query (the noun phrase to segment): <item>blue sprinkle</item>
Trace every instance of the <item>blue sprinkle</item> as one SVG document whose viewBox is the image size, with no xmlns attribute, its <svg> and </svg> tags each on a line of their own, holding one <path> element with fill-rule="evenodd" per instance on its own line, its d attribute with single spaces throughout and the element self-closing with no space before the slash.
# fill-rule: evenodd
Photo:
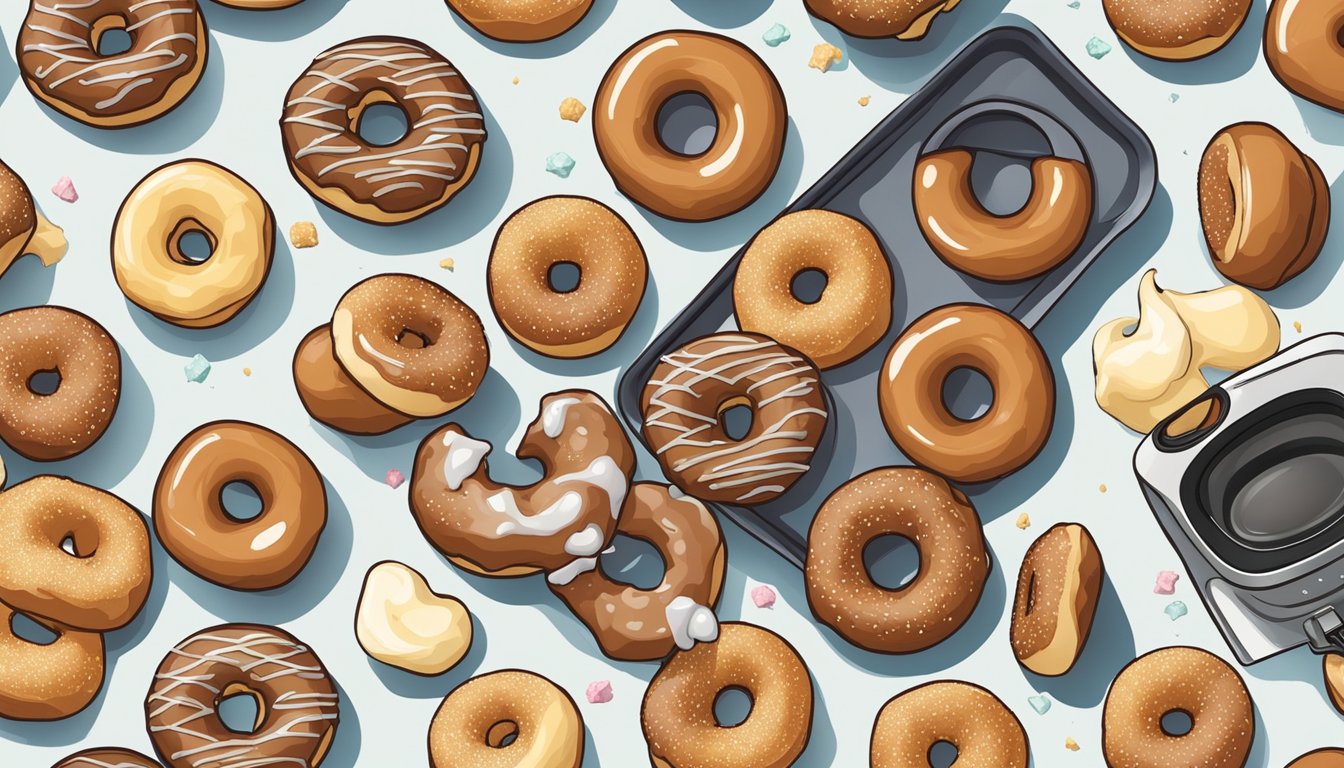
<svg viewBox="0 0 1344 768">
<path fill-rule="evenodd" d="M 1187 614 L 1188 610 L 1185 604 L 1181 601 L 1174 601 L 1167 606 L 1164 611 L 1170 620 L 1174 621 Z"/>
<path fill-rule="evenodd" d="M 1068 3 L 1068 7 L 1075 10 L 1080 8 L 1081 4 L 1079 0 L 1071 0 L 1073 1 Z"/>
<path fill-rule="evenodd" d="M 1099 38 L 1094 36 L 1087 42 L 1086 47 L 1087 53 L 1092 57 L 1099 60 L 1105 56 L 1112 50 L 1112 46 Z"/>
<path fill-rule="evenodd" d="M 781 24 L 775 23 L 765 31 L 762 37 L 763 41 L 770 47 L 776 47 L 782 43 L 790 39 L 791 33 L 788 28 Z"/>
<path fill-rule="evenodd" d="M 1180 96 L 1178 93 L 1173 92 L 1169 95 L 1169 99 L 1172 104 L 1179 102 Z"/>
<path fill-rule="evenodd" d="M 575 165 L 575 160 L 565 152 L 558 152 L 549 156 L 546 161 L 546 171 L 562 178 L 568 178 L 570 175 Z"/>
<path fill-rule="evenodd" d="M 1029 697 L 1028 701 L 1030 705 L 1038 714 L 1043 715 L 1047 713 L 1051 707 L 1052 703 L 1050 699 L 1044 695 L 1037 695 Z"/>
<path fill-rule="evenodd" d="M 184 373 L 188 381 L 196 383 L 201 383 L 207 378 L 211 370 L 211 365 L 209 361 L 200 354 L 196 354 L 184 367 Z"/>
</svg>

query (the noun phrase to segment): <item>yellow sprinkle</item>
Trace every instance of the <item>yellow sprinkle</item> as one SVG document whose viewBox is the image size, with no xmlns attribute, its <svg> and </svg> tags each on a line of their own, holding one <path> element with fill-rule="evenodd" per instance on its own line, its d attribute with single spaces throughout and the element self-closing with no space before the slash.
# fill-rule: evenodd
<svg viewBox="0 0 1344 768">
<path fill-rule="evenodd" d="M 1020 529 L 1024 530 L 1030 526 L 1031 522 L 1028 514 L 1024 512 L 1019 515 L 1016 521 L 1016 526 Z"/>
<path fill-rule="evenodd" d="M 252 374 L 252 369 L 249 367 L 244 367 L 242 370 L 243 375 L 250 377 Z"/>
<path fill-rule="evenodd" d="M 572 97 L 567 97 L 561 103 L 559 109 L 560 117 L 564 120 L 572 122 L 578 122 L 587 110 L 587 107 L 577 99 Z"/>
<path fill-rule="evenodd" d="M 861 106 L 867 106 L 870 102 L 870 96 L 863 96 L 858 98 L 858 104 Z"/>
<path fill-rule="evenodd" d="M 516 85 L 520 83 L 520 79 L 517 75 L 512 78 L 512 84 Z"/>
<path fill-rule="evenodd" d="M 1106 493 L 1108 489 L 1106 485 L 1103 483 L 1099 485 L 1099 491 L 1102 493 Z"/>
<path fill-rule="evenodd" d="M 451 258 L 445 258 L 440 260 L 439 265 L 442 269 L 453 270 L 455 266 L 455 261 Z"/>
<path fill-rule="evenodd" d="M 1294 321 L 1293 326 L 1296 332 L 1301 333 L 1303 328 L 1301 321 Z"/>
<path fill-rule="evenodd" d="M 843 51 L 832 45 L 824 42 L 815 46 L 811 57 L 808 63 L 809 67 L 817 69 L 824 73 L 844 59 Z"/>
<path fill-rule="evenodd" d="M 1079 744 L 1071 737 L 1067 737 L 1064 744 L 1065 748 L 1071 751 L 1078 751 L 1080 748 Z"/>
<path fill-rule="evenodd" d="M 295 248 L 309 248 L 318 245 L 318 233 L 316 227 L 312 222 L 304 221 L 298 221 L 291 226 L 289 234 L 291 242 Z"/>
</svg>

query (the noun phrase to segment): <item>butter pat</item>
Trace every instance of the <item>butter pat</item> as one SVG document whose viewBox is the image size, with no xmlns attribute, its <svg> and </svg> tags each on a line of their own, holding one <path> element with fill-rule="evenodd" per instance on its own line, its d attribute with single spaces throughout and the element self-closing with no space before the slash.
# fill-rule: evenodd
<svg viewBox="0 0 1344 768">
<path fill-rule="evenodd" d="M 465 606 L 455 598 L 434 593 L 420 573 L 401 563 L 386 561 L 376 565 L 367 573 L 356 611 L 355 629 L 357 641 L 369 657 L 413 673 L 428 676 L 441 674 L 460 662 L 472 644 L 472 622 Z"/>
</svg>

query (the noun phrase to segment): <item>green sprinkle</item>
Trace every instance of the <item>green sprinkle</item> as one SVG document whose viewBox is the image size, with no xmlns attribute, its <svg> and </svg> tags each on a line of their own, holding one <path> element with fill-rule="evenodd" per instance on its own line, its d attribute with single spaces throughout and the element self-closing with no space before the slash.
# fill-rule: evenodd
<svg viewBox="0 0 1344 768">
<path fill-rule="evenodd" d="M 1164 610 L 1167 616 L 1173 621 L 1177 620 L 1188 613 L 1186 605 L 1181 601 L 1172 601 Z"/>
<path fill-rule="evenodd" d="M 1099 60 L 1105 56 L 1112 50 L 1112 46 L 1099 38 L 1094 36 L 1087 42 L 1086 47 L 1087 53 L 1093 58 Z"/>
<path fill-rule="evenodd" d="M 200 354 L 196 354 L 184 367 L 184 373 L 188 381 L 196 383 L 202 383 L 208 376 L 211 370 L 211 365 L 209 361 Z"/>
<path fill-rule="evenodd" d="M 1029 697 L 1028 702 L 1030 705 L 1038 714 L 1043 715 L 1047 713 L 1051 707 L 1052 703 L 1050 699 L 1044 695 L 1037 695 Z"/>
<path fill-rule="evenodd" d="M 791 33 L 788 28 L 781 24 L 775 23 L 765 31 L 762 37 L 763 41 L 770 47 L 776 47 L 782 43 L 790 39 Z"/>
</svg>

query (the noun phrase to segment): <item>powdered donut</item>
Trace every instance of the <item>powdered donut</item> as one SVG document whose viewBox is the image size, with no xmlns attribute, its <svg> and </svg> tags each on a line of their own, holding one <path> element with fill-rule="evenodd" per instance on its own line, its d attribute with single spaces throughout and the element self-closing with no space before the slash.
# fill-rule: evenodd
<svg viewBox="0 0 1344 768">
<path fill-rule="evenodd" d="M 578 768 L 582 764 L 584 741 L 582 718 L 574 702 L 565 691 L 544 677 L 523 670 L 503 670 L 471 678 L 448 694 L 434 715 L 428 733 L 429 761 L 432 768 L 522 768 Z"/>
<path fill-rule="evenodd" d="M 0 602 L 0 669 L 0 717 L 18 720 L 57 720 L 72 716 L 87 707 L 101 690 L 104 678 L 104 643 L 102 633 L 77 631 L 43 619 L 33 619 L 58 636 L 49 644 L 33 643 L 15 634 L 11 628 L 15 610 Z"/>
<path fill-rule="evenodd" d="M 1018 718 L 994 694 L 974 684 L 958 681 L 934 681 L 909 690 L 893 698 L 882 707 L 874 723 L 870 752 L 871 768 L 910 768 L 929 765 L 928 754 L 937 742 L 948 742 L 957 748 L 956 763 L 971 768 L 1026 768 L 1029 760 L 1027 736 Z"/>
<path fill-rule="evenodd" d="M 448 0 L 449 7 L 471 26 L 487 37 L 507 42 L 538 42 L 559 36 L 579 23 L 591 9 L 592 0 Z"/>
<path fill-rule="evenodd" d="M 67 757 L 52 768 L 162 768 L 156 760 L 127 749 L 105 747 L 85 750 Z"/>
<path fill-rule="evenodd" d="M 302 403 L 312 418 L 328 426 L 351 434 L 370 435 L 382 434 L 412 422 L 414 418 L 386 407 L 361 388 L 345 371 L 335 358 L 330 323 L 314 329 L 300 343 L 296 350 L 292 366 L 295 387 Z"/>
</svg>

